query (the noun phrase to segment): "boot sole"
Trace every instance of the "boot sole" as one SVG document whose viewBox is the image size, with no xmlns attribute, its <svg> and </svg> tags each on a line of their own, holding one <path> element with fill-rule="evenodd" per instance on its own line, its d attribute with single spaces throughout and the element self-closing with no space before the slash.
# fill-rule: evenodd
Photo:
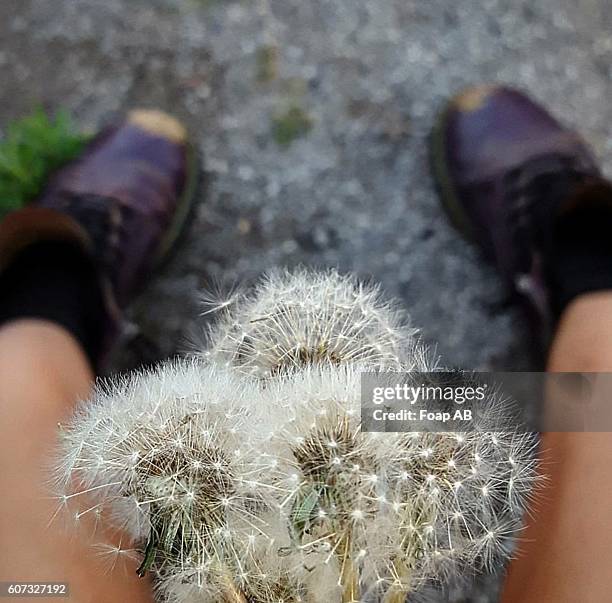
<svg viewBox="0 0 612 603">
<path fill-rule="evenodd" d="M 187 178 L 184 189 L 178 203 L 171 223 L 166 233 L 158 246 L 154 263 L 154 271 L 158 272 L 171 260 L 188 230 L 188 226 L 191 222 L 197 202 L 203 194 L 203 171 L 201 167 L 201 154 L 192 142 L 188 142 L 186 148 L 187 160 L 187 166 L 186 170 Z"/>
<path fill-rule="evenodd" d="M 429 159 L 435 187 L 442 205 L 453 226 L 470 242 L 476 243 L 473 225 L 456 193 L 448 167 L 446 159 L 445 131 L 449 113 L 453 107 L 455 97 L 452 97 L 446 104 L 436 117 L 429 138 Z"/>
</svg>

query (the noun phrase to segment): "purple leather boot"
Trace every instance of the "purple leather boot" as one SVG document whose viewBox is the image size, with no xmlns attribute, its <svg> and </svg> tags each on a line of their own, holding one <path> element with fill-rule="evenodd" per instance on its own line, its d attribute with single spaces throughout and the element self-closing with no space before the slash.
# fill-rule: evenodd
<svg viewBox="0 0 612 603">
<path fill-rule="evenodd" d="M 586 204 L 606 204 L 612 208 L 612 187 L 603 178 L 591 151 L 579 135 L 561 124 L 543 108 L 523 93 L 508 87 L 492 85 L 468 88 L 452 98 L 440 115 L 432 133 L 432 167 L 442 202 L 454 225 L 469 239 L 476 243 L 496 266 L 511 290 L 522 302 L 544 342 L 548 340 L 554 324 L 554 313 L 551 303 L 548 261 L 555 252 L 555 220 Z"/>
<path fill-rule="evenodd" d="M 8 215 L 0 224 L 0 272 L 6 269 L 19 252 L 32 244 L 45 241 L 58 241 L 74 243 L 76 252 L 81 252 L 91 259 L 93 270 L 97 271 L 106 313 L 101 357 L 105 359 L 119 335 L 122 310 L 141 290 L 154 269 L 165 257 L 181 231 L 198 188 L 200 170 L 197 155 L 188 140 L 184 127 L 172 117 L 158 111 L 136 110 L 129 113 L 124 121 L 101 132 L 88 146 L 81 156 L 57 172 L 51 179 L 42 195 L 29 205 Z"/>
</svg>

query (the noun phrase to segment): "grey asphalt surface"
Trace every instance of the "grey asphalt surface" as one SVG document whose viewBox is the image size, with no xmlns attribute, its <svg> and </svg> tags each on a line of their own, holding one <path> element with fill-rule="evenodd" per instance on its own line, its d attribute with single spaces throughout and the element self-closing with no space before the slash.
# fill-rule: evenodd
<svg viewBox="0 0 612 603">
<path fill-rule="evenodd" d="M 437 111 L 448 96 L 470 83 L 499 81 L 525 88 L 585 135 L 610 175 L 612 163 L 612 12 L 606 0 L 244 0 L 1 0 L 0 5 L 0 127 L 41 103 L 47 108 L 68 107 L 81 127 L 93 129 L 133 106 L 161 107 L 187 122 L 204 155 L 205 191 L 183 245 L 145 296 L 131 309 L 124 349 L 117 357 L 116 368 L 126 368 L 172 355 L 186 346 L 203 324 L 198 316 L 200 289 L 249 282 L 271 267 L 304 264 L 336 267 L 380 282 L 388 293 L 403 300 L 424 337 L 449 365 L 481 369 L 517 370 L 532 367 L 530 335 L 493 270 L 450 227 L 439 206 L 428 167 L 427 137 Z M 279 143 L 278 120 L 290 110 L 311 127 L 287 146 Z M 495 601 L 494 585 L 472 588 L 470 601 Z M 449 600 L 464 600 L 465 591 L 456 591 Z"/>
</svg>

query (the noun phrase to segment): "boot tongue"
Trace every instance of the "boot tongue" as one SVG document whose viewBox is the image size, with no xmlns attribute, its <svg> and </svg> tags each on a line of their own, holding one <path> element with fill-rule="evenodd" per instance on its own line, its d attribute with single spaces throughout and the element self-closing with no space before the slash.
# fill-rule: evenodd
<svg viewBox="0 0 612 603">
<path fill-rule="evenodd" d="M 583 193 L 595 183 L 599 184 L 601 180 L 599 176 L 583 170 L 568 157 L 555 155 L 550 155 L 531 160 L 514 172 L 508 185 L 507 194 L 511 208 L 516 250 L 524 250 L 524 257 L 521 257 L 519 263 L 523 271 L 528 272 L 533 261 L 534 250 L 547 259 L 555 245 L 556 233 L 556 224 L 562 215 L 572 207 L 575 198 L 582 197 Z"/>
<path fill-rule="evenodd" d="M 86 230 L 70 216 L 49 208 L 28 205 L 26 207 L 8 214 L 0 223 L 0 274 L 7 268 L 18 254 L 31 245 L 42 242 L 51 241 L 71 243 L 83 250 L 87 254 L 91 254 L 91 241 Z"/>
</svg>

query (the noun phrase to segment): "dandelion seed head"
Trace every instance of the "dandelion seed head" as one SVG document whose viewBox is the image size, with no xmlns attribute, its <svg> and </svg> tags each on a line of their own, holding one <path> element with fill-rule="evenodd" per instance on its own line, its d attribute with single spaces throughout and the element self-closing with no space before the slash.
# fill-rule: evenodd
<svg viewBox="0 0 612 603">
<path fill-rule="evenodd" d="M 307 583 L 316 582 L 316 588 L 333 588 L 340 582 L 347 562 L 359 568 L 367 562 L 362 551 L 368 550 L 368 539 L 373 517 L 388 504 L 383 488 L 385 483 L 383 466 L 392 456 L 393 442 L 400 442 L 401 435 L 388 434 L 390 438 L 381 438 L 361 430 L 360 413 L 352 411 L 360 407 L 360 367 L 351 365 L 335 366 L 330 364 L 305 367 L 302 371 L 281 376 L 265 385 L 268 413 L 277 424 L 276 433 L 271 442 L 271 450 L 279 461 L 272 476 L 283 506 L 287 510 L 291 533 L 302 545 L 289 556 L 294 571 Z"/>
<path fill-rule="evenodd" d="M 269 275 L 258 284 L 253 291 L 234 298 L 235 303 L 220 308 L 218 324 L 213 327 L 210 334 L 211 357 L 218 362 L 225 362 L 245 372 L 261 377 L 273 376 L 279 373 L 319 363 L 343 364 L 348 363 L 367 363 L 373 366 L 400 369 L 400 357 L 415 344 L 415 330 L 408 326 L 403 312 L 393 303 L 384 300 L 378 287 L 363 284 L 350 276 L 339 275 L 336 271 L 318 272 L 303 269 L 292 272 L 277 272 Z"/>
<path fill-rule="evenodd" d="M 512 536 L 520 527 L 522 515 L 537 480 L 534 461 L 534 436 L 513 429 L 507 418 L 508 414 L 497 399 L 491 399 L 481 412 L 492 409 L 495 417 L 485 417 L 487 425 L 499 428 L 495 433 L 475 431 L 460 434 L 423 432 L 405 435 L 402 442 L 403 459 L 387 472 L 387 483 L 392 493 L 393 515 L 376 519 L 382 526 L 373 533 L 380 535 L 378 572 L 384 576 L 384 560 L 389 558 L 391 549 L 395 552 L 395 563 L 386 583 L 393 583 L 393 573 L 402 570 L 412 578 L 402 588 L 406 593 L 431 579 L 443 581 L 468 570 L 488 570 L 506 559 L 511 549 Z M 521 474 L 520 492 L 516 491 L 516 474 Z M 510 456 L 515 461 L 514 465 L 507 461 Z"/>
<path fill-rule="evenodd" d="M 268 541 L 267 532 L 270 521 L 261 517 L 268 509 L 254 452 L 260 449 L 257 424 L 261 419 L 245 406 L 251 386 L 231 372 L 192 359 L 165 364 L 152 371 L 138 373 L 98 388 L 93 397 L 63 430 L 62 449 L 70 460 L 68 467 L 60 462 L 58 471 L 70 471 L 56 480 L 69 488 L 64 496 L 83 501 L 84 510 L 75 514 L 75 520 L 95 512 L 102 503 L 107 510 L 104 517 L 106 522 L 129 533 L 132 547 L 142 552 L 149 547 L 154 553 L 147 568 L 156 572 L 172 563 L 184 577 L 211 582 L 206 570 L 219 563 L 233 571 L 247 564 L 249 536 L 255 530 L 261 539 Z M 236 450 L 254 451 L 245 455 L 235 455 Z M 81 450 L 76 460 L 70 452 L 75 449 Z"/>
</svg>

